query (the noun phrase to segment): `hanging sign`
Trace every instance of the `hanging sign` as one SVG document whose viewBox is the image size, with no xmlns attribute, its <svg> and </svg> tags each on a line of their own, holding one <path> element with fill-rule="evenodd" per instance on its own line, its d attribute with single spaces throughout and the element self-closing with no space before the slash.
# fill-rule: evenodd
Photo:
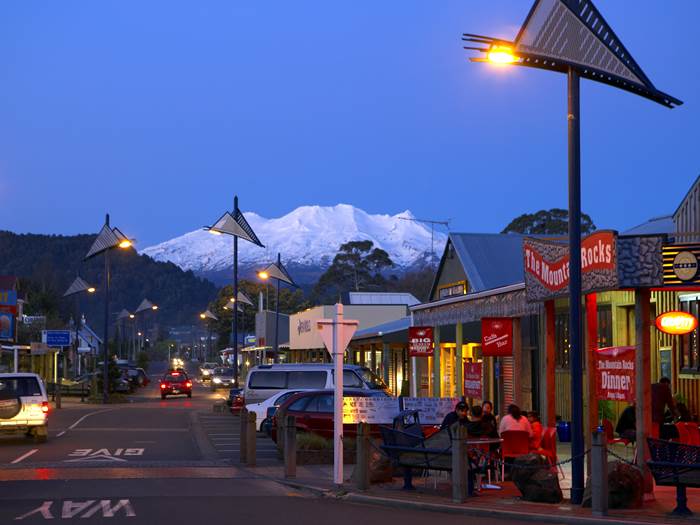
<svg viewBox="0 0 700 525">
<path fill-rule="evenodd" d="M 433 340 L 433 327 L 409 327 L 408 341 L 409 347 L 409 357 L 426 357 L 433 356 L 434 345 Z"/>
<path fill-rule="evenodd" d="M 663 272 L 663 278 L 664 286 L 684 286 L 700 284 L 700 272 L 698 272 L 700 265 L 698 261 L 700 257 L 700 244 L 678 244 L 664 245 L 662 248 Z"/>
<path fill-rule="evenodd" d="M 12 341 L 14 338 L 15 318 L 11 313 L 5 312 L 0 312 L 0 340 L 8 340 Z"/>
<path fill-rule="evenodd" d="M 512 318 L 482 318 L 481 328 L 482 340 L 482 356 L 512 356 L 513 352 L 513 323 Z"/>
<path fill-rule="evenodd" d="M 636 396 L 635 387 L 635 346 L 626 346 L 624 347 L 613 347 L 597 349 L 595 353 L 595 366 L 597 399 L 604 400 L 634 402 Z"/>
<path fill-rule="evenodd" d="M 698 324 L 697 318 L 688 312 L 678 311 L 669 311 L 658 316 L 655 321 L 656 328 L 665 333 L 673 335 L 683 335 L 692 332 L 697 328 Z"/>
<path fill-rule="evenodd" d="M 527 300 L 532 301 L 540 301 L 568 294 L 570 276 L 569 247 L 566 242 L 556 242 L 526 237 L 523 242 L 524 268 Z M 612 231 L 600 231 L 592 234 L 583 239 L 581 245 L 581 258 L 582 292 L 587 292 L 616 289 L 618 284 L 616 234 Z"/>
<path fill-rule="evenodd" d="M 483 399 L 482 376 L 482 363 L 464 363 L 464 396 L 470 398 Z"/>
</svg>

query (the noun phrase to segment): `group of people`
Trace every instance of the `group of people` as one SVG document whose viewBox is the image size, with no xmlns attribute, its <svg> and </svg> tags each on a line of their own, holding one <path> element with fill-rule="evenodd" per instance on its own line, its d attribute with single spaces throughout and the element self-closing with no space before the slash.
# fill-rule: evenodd
<svg viewBox="0 0 700 525">
<path fill-rule="evenodd" d="M 498 438 L 503 431 L 518 430 L 526 431 L 530 437 L 530 448 L 535 451 L 541 447 L 543 428 L 538 413 L 533 411 L 523 413 L 517 405 L 512 404 L 507 407 L 507 414 L 498 420 L 497 416 L 493 413 L 493 404 L 489 401 L 484 401 L 482 405 L 474 405 L 470 408 L 465 401 L 460 401 L 455 407 L 454 411 L 447 414 L 442 422 L 441 429 L 450 427 L 456 423 L 466 426 L 467 434 L 471 437 L 479 437 Z"/>
</svg>

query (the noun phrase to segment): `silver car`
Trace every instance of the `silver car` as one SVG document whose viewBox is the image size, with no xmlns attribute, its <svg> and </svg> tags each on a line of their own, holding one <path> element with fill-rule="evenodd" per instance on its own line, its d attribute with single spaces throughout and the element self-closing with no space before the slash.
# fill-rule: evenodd
<svg viewBox="0 0 700 525">
<path fill-rule="evenodd" d="M 234 374 L 234 370 L 232 368 L 218 367 L 211 372 L 211 390 L 214 391 L 220 388 L 230 388 L 235 386 Z"/>
</svg>

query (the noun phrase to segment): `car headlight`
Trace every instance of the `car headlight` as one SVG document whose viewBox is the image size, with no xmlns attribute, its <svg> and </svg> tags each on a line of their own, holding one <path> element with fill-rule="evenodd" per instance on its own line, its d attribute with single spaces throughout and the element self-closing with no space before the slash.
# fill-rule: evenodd
<svg viewBox="0 0 700 525">
<path fill-rule="evenodd" d="M 221 383 L 221 379 L 217 377 L 215 377 L 214 379 L 213 377 L 213 382 L 216 383 Z"/>
<path fill-rule="evenodd" d="M 210 372 L 207 370 L 205 370 L 202 372 L 204 376 L 206 376 L 210 375 Z"/>
</svg>

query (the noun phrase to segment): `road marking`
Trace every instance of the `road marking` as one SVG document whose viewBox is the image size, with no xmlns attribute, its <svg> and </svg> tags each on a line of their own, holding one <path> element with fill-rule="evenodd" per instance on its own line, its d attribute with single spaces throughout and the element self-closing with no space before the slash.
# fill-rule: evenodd
<svg viewBox="0 0 700 525">
<path fill-rule="evenodd" d="M 66 432 L 67 431 L 63 431 L 59 433 L 59 435 L 58 433 L 56 437 L 60 437 L 64 435 Z"/>
<path fill-rule="evenodd" d="M 70 459 L 64 460 L 64 462 L 101 461 L 106 461 L 125 462 L 128 460 L 118 456 L 142 456 L 145 450 L 144 448 L 117 448 L 111 453 L 109 449 L 104 448 L 100 449 L 76 449 L 68 455 L 70 457 L 74 457 L 78 459 Z"/>
<path fill-rule="evenodd" d="M 15 464 L 20 462 L 32 455 L 38 451 L 38 449 L 33 449 L 28 452 L 12 461 L 11 464 Z"/>
<path fill-rule="evenodd" d="M 183 428 L 135 428 L 113 427 L 83 427 L 74 430 L 78 432 L 184 432 L 189 432 L 189 429 Z"/>
<path fill-rule="evenodd" d="M 89 413 L 85 415 L 80 418 L 68 428 L 68 430 L 72 430 L 73 429 L 84 420 L 90 416 L 111 411 L 117 410 L 117 408 L 113 408 L 111 409 L 107 409 Z"/>
<path fill-rule="evenodd" d="M 121 510 L 125 517 L 135 517 L 136 515 L 129 499 L 121 499 L 112 504 L 112 500 L 103 500 L 97 501 L 93 500 L 79 501 L 75 502 L 70 500 L 63 501 L 62 506 L 59 501 L 56 507 L 60 506 L 60 519 L 71 519 L 77 517 L 81 512 L 85 512 L 80 518 L 90 518 L 100 510 L 103 518 L 112 518 Z M 22 520 L 39 513 L 45 521 L 54 519 L 52 512 L 53 500 L 48 500 L 43 502 L 40 506 L 22 515 L 15 517 L 14 520 Z"/>
</svg>

